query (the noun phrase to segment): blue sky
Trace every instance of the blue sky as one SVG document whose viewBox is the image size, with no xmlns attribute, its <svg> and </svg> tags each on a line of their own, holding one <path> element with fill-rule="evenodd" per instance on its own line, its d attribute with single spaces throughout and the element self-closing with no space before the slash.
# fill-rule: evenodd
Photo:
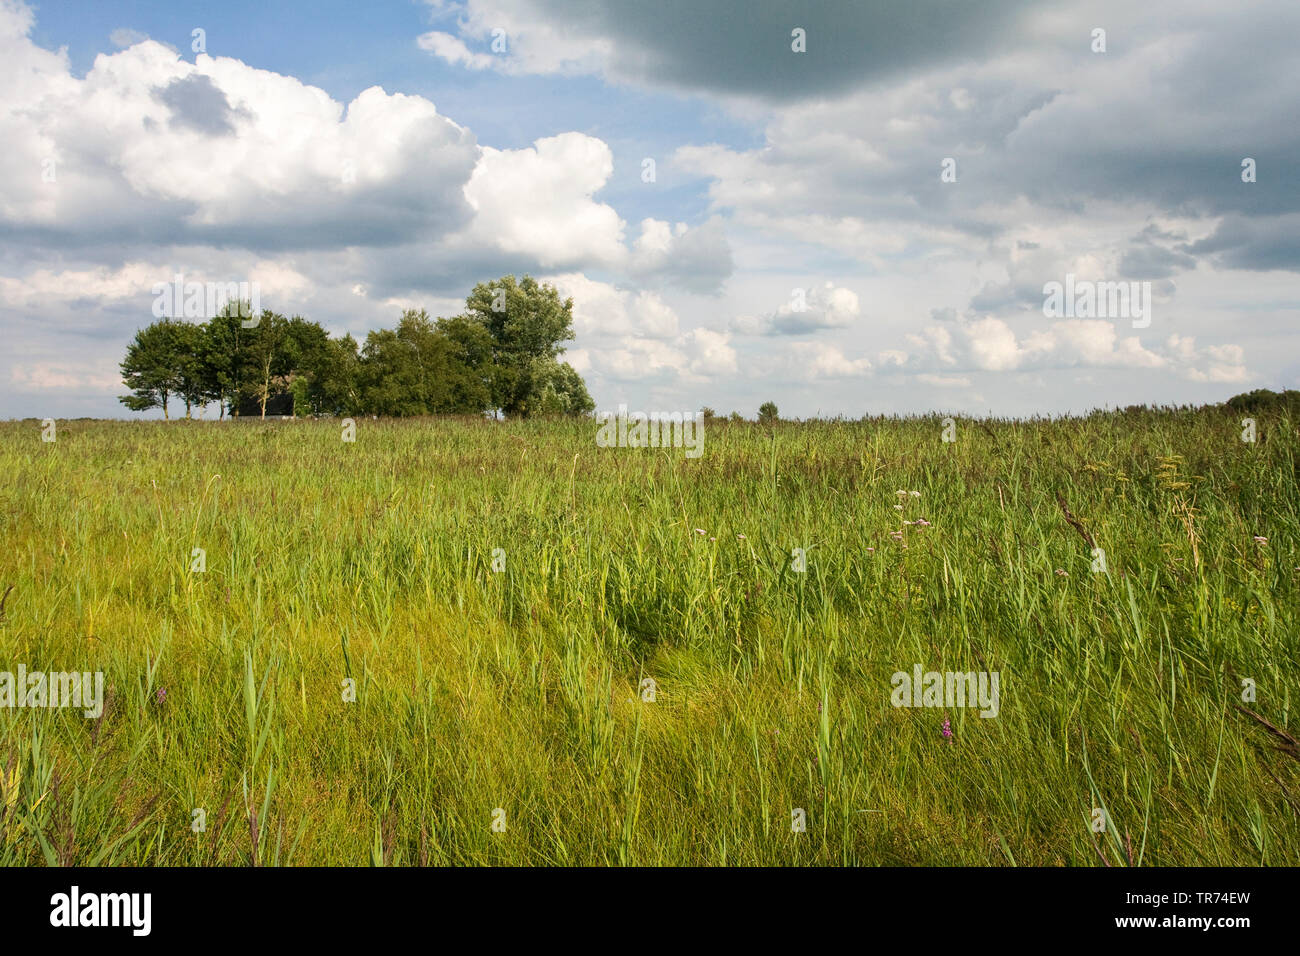
<svg viewBox="0 0 1300 956">
<path fill-rule="evenodd" d="M 414 306 L 453 315 L 475 282 L 528 271 L 574 297 L 577 334 L 568 354 L 602 408 L 753 410 L 770 398 L 789 416 L 941 411 L 1025 416 L 1122 405 L 1216 401 L 1249 388 L 1297 386 L 1300 248 L 1297 7 L 1293 2 L 1175 3 L 879 2 L 666 0 L 654 6 L 571 0 L 397 0 L 385 3 L 0 2 L 0 132 L 10 146 L 0 172 L 0 417 L 124 416 L 116 364 L 134 331 L 151 320 L 152 288 L 180 270 L 196 281 L 258 281 L 264 305 L 362 338 Z M 1081 282 L 1150 292 L 1148 314 L 1046 315 L 1043 288 L 1069 275 Z M 193 29 L 204 29 L 204 52 L 191 50 Z"/>
</svg>

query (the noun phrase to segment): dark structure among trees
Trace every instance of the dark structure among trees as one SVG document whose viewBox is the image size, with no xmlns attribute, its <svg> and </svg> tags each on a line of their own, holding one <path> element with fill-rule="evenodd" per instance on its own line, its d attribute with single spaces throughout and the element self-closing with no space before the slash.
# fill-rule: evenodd
<svg viewBox="0 0 1300 956">
<path fill-rule="evenodd" d="M 555 288 L 509 275 L 493 283 L 477 285 L 467 300 L 464 314 L 434 320 L 423 310 L 405 310 L 396 328 L 370 332 L 361 346 L 349 335 L 334 339 L 317 323 L 264 310 L 248 329 L 240 318 L 240 303 L 231 303 L 202 325 L 166 318 L 136 333 L 121 364 L 124 382 L 132 392 L 119 400 L 135 411 L 159 407 L 169 419 L 172 410 L 184 404 L 186 417 L 211 401 L 219 402 L 221 416 L 314 415 L 366 415 L 403 416 L 499 412 L 511 417 L 538 414 L 585 414 L 595 408 L 581 376 L 567 363 L 560 361 L 564 342 L 573 339 L 572 299 L 561 300 Z"/>
</svg>

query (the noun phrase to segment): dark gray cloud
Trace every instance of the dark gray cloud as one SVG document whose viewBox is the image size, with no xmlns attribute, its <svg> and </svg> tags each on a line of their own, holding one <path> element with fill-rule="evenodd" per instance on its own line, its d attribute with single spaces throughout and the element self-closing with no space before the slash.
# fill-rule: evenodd
<svg viewBox="0 0 1300 956">
<path fill-rule="evenodd" d="M 171 123 L 176 127 L 187 128 L 208 135 L 222 136 L 233 135 L 235 131 L 234 121 L 236 117 L 251 118 L 247 111 L 241 108 L 238 112 L 232 108 L 224 92 L 215 85 L 209 76 L 199 73 L 175 79 L 165 86 L 156 87 L 153 94 L 171 110 Z"/>
<path fill-rule="evenodd" d="M 1217 267 L 1257 271 L 1280 270 L 1300 271 L 1300 214 L 1292 214 L 1250 218 L 1238 215 L 1225 218 L 1210 237 L 1180 247 L 1191 255 L 1208 256 Z"/>
<path fill-rule="evenodd" d="M 1039 285 L 1029 285 L 1009 283 L 1004 284 L 986 283 L 984 287 L 970 298 L 969 308 L 975 312 L 996 314 L 1015 308 L 1026 308 L 1041 304 L 1043 296 Z"/>
<path fill-rule="evenodd" d="M 473 212 L 459 193 L 427 197 L 423 205 L 394 188 L 374 189 L 350 202 L 323 202 L 314 206 L 300 197 L 268 197 L 239 222 L 208 224 L 194 218 L 198 203 L 121 194 L 127 198 L 114 207 L 104 206 L 97 217 L 52 224 L 17 224 L 0 222 L 0 242 L 21 243 L 34 251 L 75 250 L 84 253 L 97 249 L 132 246 L 144 249 L 175 244 L 190 244 L 243 249 L 265 254 L 327 251 L 357 246 L 389 249 L 424 237 L 441 235 L 466 225 Z"/>
<path fill-rule="evenodd" d="M 610 69 L 623 77 L 678 88 L 783 101 L 837 94 L 906 72 L 966 58 L 988 56 L 1016 45 L 1016 19 L 1032 5 L 1029 0 L 905 0 L 804 0 L 796 5 L 784 0 L 658 0 L 652 3 L 586 0 L 535 0 L 530 4 L 539 18 L 564 25 L 565 30 L 612 40 L 618 48 Z M 805 30 L 806 53 L 791 51 L 793 29 Z"/>
<path fill-rule="evenodd" d="M 1165 248 L 1143 238 L 1135 240 L 1122 256 L 1119 266 L 1121 278 L 1144 280 L 1163 279 L 1168 278 L 1182 271 L 1196 269 L 1196 258 L 1183 252 Z"/>
<path fill-rule="evenodd" d="M 800 313 L 785 313 L 774 316 L 764 334 L 790 336 L 806 335 L 823 330 L 843 327 L 843 323 L 824 311 L 811 309 Z"/>
</svg>

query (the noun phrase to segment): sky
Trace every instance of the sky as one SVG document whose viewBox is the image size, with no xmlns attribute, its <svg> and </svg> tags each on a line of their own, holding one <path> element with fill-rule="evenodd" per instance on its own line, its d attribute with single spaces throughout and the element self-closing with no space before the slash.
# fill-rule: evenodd
<svg viewBox="0 0 1300 956">
<path fill-rule="evenodd" d="M 0 418 L 128 417 L 118 365 L 133 334 L 150 323 L 161 282 L 256 282 L 262 306 L 362 339 L 414 307 L 455 316 L 475 283 L 528 273 L 572 297 L 576 335 L 566 353 L 601 409 L 742 412 L 774 400 L 784 417 L 922 413 L 1052 415 L 1139 404 L 1215 403 L 1245 390 L 1300 386 L 1300 5 L 1291 0 L 1086 0 L 909 0 L 732 0 L 415 0 L 212 3 L 0 0 Z M 1068 309 L 1050 305 L 1052 283 L 1071 291 Z"/>
</svg>

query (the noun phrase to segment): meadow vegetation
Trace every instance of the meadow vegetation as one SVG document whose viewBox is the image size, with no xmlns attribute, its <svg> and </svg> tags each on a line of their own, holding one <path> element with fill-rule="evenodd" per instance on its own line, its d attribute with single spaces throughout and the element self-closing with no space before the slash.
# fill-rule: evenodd
<svg viewBox="0 0 1300 956">
<path fill-rule="evenodd" d="M 1227 409 L 1134 411 L 1028 422 L 956 420 L 956 442 L 943 442 L 940 418 L 707 424 L 702 458 L 670 448 L 597 448 L 592 420 L 360 419 L 350 443 L 336 421 L 58 422 L 56 441 L 42 442 L 39 422 L 0 422 L 1 666 L 104 672 L 110 697 L 99 720 L 72 710 L 0 709 L 0 863 L 110 865 L 731 864 L 1300 865 L 1300 752 L 1291 708 L 1300 686 L 1300 441 L 1288 412 L 1260 413 L 1256 442 L 1242 441 L 1241 414 Z M 1000 673 L 1000 712 L 891 707 L 891 674 L 913 669 Z M 806 810 L 807 832 L 792 833 L 793 809 Z M 1093 808 L 1105 808 L 1110 826 L 1095 833 Z M 792 570 L 794 548 L 806 549 L 807 571 Z"/>
</svg>

